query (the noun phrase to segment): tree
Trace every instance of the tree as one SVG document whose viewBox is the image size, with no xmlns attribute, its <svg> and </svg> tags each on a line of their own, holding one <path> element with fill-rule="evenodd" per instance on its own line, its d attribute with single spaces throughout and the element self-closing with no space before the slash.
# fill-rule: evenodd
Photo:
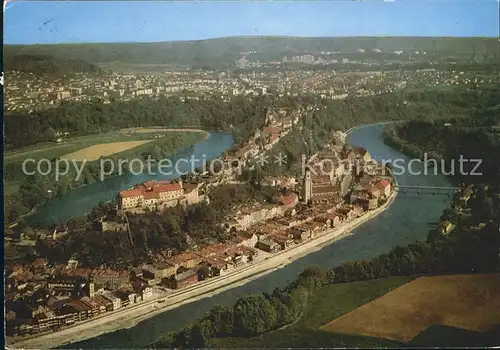
<svg viewBox="0 0 500 350">
<path fill-rule="evenodd" d="M 270 302 L 264 296 L 251 296 L 241 298 L 237 301 L 234 307 L 234 313 L 235 335 L 248 336 L 259 334 L 271 330 L 276 326 L 277 316 L 276 310 Z"/>
<path fill-rule="evenodd" d="M 214 325 L 214 329 L 215 333 L 218 337 L 222 337 L 227 336 L 233 333 L 234 322 L 234 318 L 233 309 L 227 306 L 216 305 L 210 312 L 208 316 Z"/>
<path fill-rule="evenodd" d="M 190 347 L 201 348 L 208 346 L 208 341 L 214 336 L 215 332 L 214 326 L 212 322 L 209 318 L 205 318 L 195 323 L 191 330 Z"/>
</svg>

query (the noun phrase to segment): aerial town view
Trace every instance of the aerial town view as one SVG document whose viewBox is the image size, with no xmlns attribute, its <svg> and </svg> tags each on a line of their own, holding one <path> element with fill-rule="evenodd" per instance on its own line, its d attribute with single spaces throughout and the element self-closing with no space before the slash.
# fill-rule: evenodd
<svg viewBox="0 0 500 350">
<path fill-rule="evenodd" d="M 498 347 L 500 343 L 500 78 L 499 4 L 498 0 L 420 3 L 405 0 L 360 2 L 209 2 L 50 2 L 4 0 L 4 205 L 4 336 L 9 348 L 369 348 Z"/>
</svg>

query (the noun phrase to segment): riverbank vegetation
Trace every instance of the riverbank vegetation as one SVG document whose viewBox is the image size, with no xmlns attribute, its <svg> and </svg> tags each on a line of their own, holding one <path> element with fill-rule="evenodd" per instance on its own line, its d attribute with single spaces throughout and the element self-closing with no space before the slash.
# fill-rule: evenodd
<svg viewBox="0 0 500 350">
<path fill-rule="evenodd" d="M 358 98 L 348 98 L 344 100 L 314 101 L 305 100 L 304 105 L 310 104 L 316 107 L 306 112 L 301 120 L 300 128 L 293 129 L 291 133 L 285 136 L 269 153 L 270 159 L 281 153 L 287 156 L 287 164 L 281 166 L 271 161 L 263 169 L 265 174 L 274 175 L 285 172 L 289 172 L 298 175 L 301 171 L 301 160 L 303 155 L 312 155 L 332 139 L 332 132 L 338 130 L 346 130 L 358 125 L 375 123 L 383 121 L 410 121 L 416 124 L 421 120 L 440 121 L 444 123 L 450 119 L 452 123 L 461 120 L 477 121 L 480 115 L 483 125 L 490 124 L 498 114 L 498 110 L 494 107 L 498 102 L 500 91 L 496 86 L 480 91 L 459 88 L 419 90 L 410 90 L 404 89 L 394 93 Z M 420 134 L 425 136 L 425 131 Z"/>
<path fill-rule="evenodd" d="M 314 338 L 315 347 L 320 343 L 330 346 L 361 346 L 368 343 L 380 346 L 388 346 L 385 340 L 363 338 L 339 334 L 334 335 L 318 330 L 314 321 L 308 321 L 305 315 L 308 309 L 325 288 L 360 281 L 374 281 L 392 276 L 411 276 L 465 273 L 488 273 L 500 271 L 500 188 L 498 184 L 498 167 L 487 166 L 483 170 L 483 177 L 465 193 L 457 193 L 450 207 L 443 212 L 442 220 L 453 220 L 455 227 L 451 232 L 432 231 L 425 242 L 417 242 L 404 247 L 397 246 L 388 253 L 373 259 L 348 262 L 332 269 L 317 267 L 308 268 L 294 281 L 283 289 L 276 289 L 271 293 L 242 297 L 232 306 L 217 306 L 203 318 L 177 332 L 167 334 L 152 345 L 156 348 L 221 347 L 244 347 L 250 345 L 257 347 L 294 347 L 311 345 L 302 341 Z M 425 140 L 440 145 L 437 150 L 468 150 L 467 155 L 475 159 L 485 154 L 483 148 L 490 152 L 489 157 L 493 158 L 500 150 L 491 138 L 481 141 L 482 134 L 463 136 L 457 140 L 453 137 L 462 132 L 448 128 L 438 129 L 441 134 L 429 134 L 428 122 L 412 122 L 408 124 L 423 127 L 415 133 L 411 128 L 400 127 L 417 140 Z M 298 326 L 304 320 L 313 327 Z M 378 295 L 376 288 L 371 287 L 375 299 Z M 343 298 L 330 300 L 342 304 Z M 320 302 L 325 303 L 330 297 L 323 297 Z M 478 147 L 468 142 L 480 142 Z M 287 329 L 278 331 L 289 324 Z M 485 180 L 489 183 L 477 183 Z"/>
<path fill-rule="evenodd" d="M 145 133 L 128 136 L 113 132 L 102 135 L 93 135 L 80 137 L 59 146 L 37 149 L 31 145 L 31 149 L 16 153 L 7 154 L 4 163 L 4 181 L 6 187 L 16 187 L 15 192 L 12 188 L 6 194 L 4 204 L 5 222 L 11 222 L 55 196 L 64 194 L 74 188 L 100 181 L 100 175 L 113 176 L 120 174 L 128 174 L 130 169 L 128 161 L 135 159 L 147 160 L 149 155 L 153 159 L 162 159 L 176 152 L 196 143 L 205 137 L 204 133 L 187 132 Z M 126 140 L 131 141 L 135 140 L 150 141 L 138 146 L 104 157 L 107 161 L 101 164 L 101 160 L 89 161 L 85 163 L 77 162 L 78 166 L 83 168 L 79 178 L 78 171 L 72 163 L 67 164 L 63 162 L 59 163 L 60 178 L 56 179 L 55 172 L 56 162 L 73 151 L 80 150 L 91 145 L 101 144 L 106 150 L 106 142 L 114 142 L 118 140 L 122 141 Z M 33 159 L 37 161 L 44 159 L 50 160 L 51 172 L 47 175 L 43 175 L 37 172 L 33 175 L 27 175 L 23 173 L 22 164 L 25 159 Z M 36 165 L 30 162 L 27 166 L 28 171 L 35 171 Z M 126 162 L 119 166 L 119 159 Z M 47 163 L 41 168 L 46 172 Z"/>
<path fill-rule="evenodd" d="M 387 126 L 384 133 L 385 142 L 409 155 L 421 159 L 436 160 L 438 165 L 438 171 L 445 171 L 454 182 L 481 183 L 500 185 L 499 171 L 500 167 L 500 158 L 495 156 L 500 150 L 500 134 L 497 129 L 500 124 L 500 115 L 498 111 L 500 90 L 495 100 L 486 99 L 478 103 L 485 104 L 482 108 L 471 108 L 471 115 L 435 120 L 428 117 L 421 120 L 412 120 L 406 123 Z M 460 158 L 464 160 L 462 168 L 459 163 Z M 443 170 L 441 163 L 445 164 Z"/>
<path fill-rule="evenodd" d="M 236 96 L 225 102 L 221 95 L 200 96 L 196 99 L 161 96 L 157 99 L 146 97 L 129 101 L 114 101 L 108 104 L 95 102 L 66 102 L 59 106 L 50 109 L 21 114 L 10 113 L 5 116 L 5 150 L 15 149 L 43 142 L 54 142 L 56 132 L 66 132 L 73 136 L 80 135 L 86 135 L 119 130 L 124 128 L 153 126 L 166 127 L 181 127 L 200 128 L 210 130 L 224 130 L 233 132 L 237 142 L 249 136 L 255 129 L 264 123 L 265 112 L 271 100 L 267 97 L 248 97 Z"/>
<path fill-rule="evenodd" d="M 365 300 L 346 305 L 347 299 L 354 299 L 351 295 L 367 295 L 366 303 L 392 289 L 379 289 L 375 281 L 383 285 L 389 276 L 408 276 L 459 273 L 486 273 L 500 271 L 500 258 L 498 254 L 500 247 L 499 223 L 500 217 L 492 217 L 479 229 L 466 227 L 435 240 L 414 243 L 404 247 L 396 247 L 388 253 L 371 260 L 353 261 L 331 269 L 316 267 L 308 268 L 294 281 L 283 289 L 276 289 L 271 293 L 242 297 L 232 306 L 219 306 L 214 308 L 203 318 L 177 332 L 168 334 L 153 344 L 154 348 L 225 347 L 242 347 L 251 344 L 256 347 L 294 347 L 307 344 L 301 342 L 301 334 L 306 339 L 321 339 L 330 346 L 359 346 L 363 344 L 388 345 L 386 341 L 339 335 L 330 335 L 318 330 L 318 323 L 316 317 L 311 317 L 310 310 L 316 308 L 318 304 L 331 303 L 331 307 L 324 310 L 338 309 L 337 317 L 361 305 Z M 352 289 L 349 295 L 330 299 L 331 295 L 325 295 L 326 289 L 333 290 L 343 285 L 351 285 Z M 372 281 L 357 286 L 352 283 L 357 281 Z M 293 324 L 283 331 L 277 331 L 280 327 Z M 285 339 L 296 340 L 291 344 Z M 361 293 L 363 285 L 368 289 Z M 398 287 L 396 282 L 392 288 Z"/>
<path fill-rule="evenodd" d="M 56 133 L 68 133 L 73 137 L 114 131 L 129 127 L 153 126 L 170 127 L 193 127 L 211 130 L 227 130 L 232 132 L 235 138 L 235 149 L 257 129 L 263 127 L 268 110 L 284 107 L 294 110 L 301 109 L 302 113 L 299 126 L 281 140 L 269 154 L 270 159 L 280 153 L 287 155 L 286 165 L 278 166 L 274 161 L 264 165 L 263 174 L 276 174 L 286 172 L 299 174 L 302 156 L 312 154 L 331 139 L 331 132 L 335 130 L 345 130 L 357 125 L 382 121 L 419 119 L 425 116 L 435 119 L 453 116 L 464 117 L 486 105 L 497 96 L 498 90 L 472 91 L 461 89 L 431 91 L 405 91 L 366 97 L 351 97 L 344 100 L 324 100 L 316 96 L 291 96 L 279 97 L 270 95 L 254 97 L 235 96 L 226 101 L 221 96 L 211 95 L 194 100 L 163 96 L 158 99 L 145 98 L 131 101 L 115 101 L 109 104 L 76 102 L 66 103 L 53 109 L 26 114 L 9 114 L 5 116 L 5 147 L 12 150 L 27 147 L 38 148 L 39 143 L 54 142 Z M 19 185 L 20 191 L 8 191 L 5 202 L 6 218 L 7 223 L 32 209 L 54 195 L 61 194 L 74 187 L 93 182 L 100 170 L 90 164 L 86 167 L 79 183 L 69 174 L 56 185 L 44 177 L 31 176 L 21 179 L 17 178 L 21 165 L 18 157 L 12 156 L 18 160 L 5 166 L 4 179 Z M 156 158 L 171 152 L 160 152 L 156 149 L 149 152 Z M 181 142 L 181 146 L 186 146 L 189 142 Z M 184 134 L 183 138 L 192 137 Z M 173 148 L 168 146 L 164 150 Z"/>
</svg>

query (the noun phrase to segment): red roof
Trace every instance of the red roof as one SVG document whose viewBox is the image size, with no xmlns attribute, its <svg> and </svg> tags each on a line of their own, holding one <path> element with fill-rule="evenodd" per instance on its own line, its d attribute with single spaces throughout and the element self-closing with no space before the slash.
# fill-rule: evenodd
<svg viewBox="0 0 500 350">
<path fill-rule="evenodd" d="M 181 183 L 170 183 L 168 184 L 160 184 L 155 187 L 154 188 L 153 190 L 158 193 L 163 192 L 178 191 L 182 190 L 182 186 Z"/>
<path fill-rule="evenodd" d="M 120 197 L 124 198 L 131 197 L 137 197 L 142 195 L 142 191 L 141 190 L 136 188 L 137 189 L 124 190 L 119 193 Z"/>
<path fill-rule="evenodd" d="M 292 193 L 287 195 L 282 196 L 278 199 L 279 203 L 283 205 L 291 205 L 296 200 L 297 196 L 296 194 Z"/>
<path fill-rule="evenodd" d="M 390 183 L 387 179 L 386 179 L 384 179 L 380 181 L 377 185 L 380 189 L 384 189 L 391 184 Z"/>
<path fill-rule="evenodd" d="M 34 266 L 44 266 L 48 264 L 48 261 L 46 259 L 40 258 L 38 258 L 34 260 L 32 264 Z"/>
<path fill-rule="evenodd" d="M 182 190 L 182 183 L 170 183 L 167 181 L 160 181 L 152 180 L 139 185 L 132 189 L 126 190 L 120 192 L 120 197 L 124 198 L 129 197 L 134 197 L 143 196 L 146 198 L 158 198 L 158 194 L 162 192 L 178 191 Z"/>
<path fill-rule="evenodd" d="M 277 127 L 273 127 L 269 126 L 268 127 L 264 127 L 263 130 L 264 133 L 275 134 L 279 134 L 281 131 L 281 129 Z"/>
<path fill-rule="evenodd" d="M 159 198 L 159 197 L 158 193 L 154 192 L 145 192 L 144 194 L 143 192 L 144 199 L 155 199 Z"/>
</svg>

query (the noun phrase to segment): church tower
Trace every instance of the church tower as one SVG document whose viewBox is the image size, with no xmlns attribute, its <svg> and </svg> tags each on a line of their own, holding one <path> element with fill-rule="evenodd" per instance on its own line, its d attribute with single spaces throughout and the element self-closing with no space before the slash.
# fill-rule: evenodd
<svg viewBox="0 0 500 350">
<path fill-rule="evenodd" d="M 310 170 L 306 167 L 305 173 L 303 190 L 304 190 L 303 196 L 303 200 L 305 204 L 308 204 L 311 199 L 312 195 L 312 179 Z"/>
<path fill-rule="evenodd" d="M 93 297 L 95 294 L 95 286 L 94 281 L 92 276 L 90 277 L 89 278 L 87 286 L 86 291 L 89 297 Z"/>
</svg>

